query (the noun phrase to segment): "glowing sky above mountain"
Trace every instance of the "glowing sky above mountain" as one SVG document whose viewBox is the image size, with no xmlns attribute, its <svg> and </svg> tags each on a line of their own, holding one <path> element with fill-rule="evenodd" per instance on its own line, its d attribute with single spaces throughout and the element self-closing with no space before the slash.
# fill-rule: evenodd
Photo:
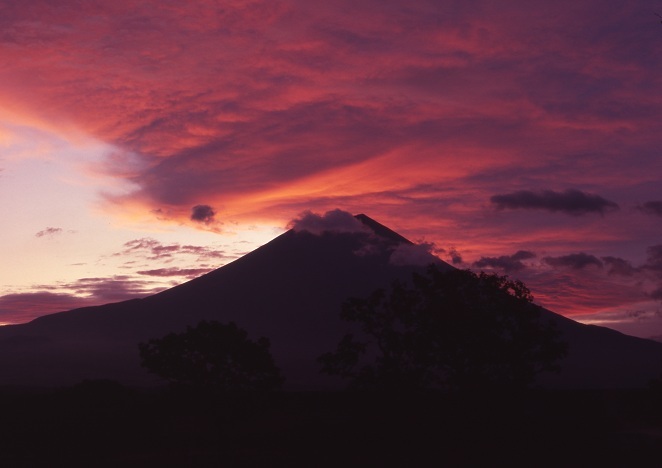
<svg viewBox="0 0 662 468">
<path fill-rule="evenodd" d="M 371 1 L 86 1 L 4 1 L 0 5 L 0 214 L 2 225 L 0 288 L 0 323 L 24 322 L 40 314 L 145 295 L 213 269 L 272 239 L 305 209 L 320 213 L 335 209 L 366 214 L 412 240 L 431 243 L 440 257 L 463 268 L 494 270 L 524 279 L 540 303 L 557 312 L 643 336 L 662 335 L 662 127 L 662 25 L 648 1 Z"/>
</svg>

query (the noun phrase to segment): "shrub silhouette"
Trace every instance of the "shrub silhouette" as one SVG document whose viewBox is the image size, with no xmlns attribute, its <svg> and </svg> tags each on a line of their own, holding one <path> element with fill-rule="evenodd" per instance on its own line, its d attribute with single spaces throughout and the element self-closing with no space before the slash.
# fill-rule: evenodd
<svg viewBox="0 0 662 468">
<path fill-rule="evenodd" d="M 352 387 L 405 390 L 435 388 L 459 389 L 504 388 L 524 388 L 531 384 L 539 372 L 559 370 L 558 361 L 566 353 L 566 346 L 553 324 L 543 322 L 540 317 L 540 307 L 532 303 L 531 292 L 519 281 L 511 280 L 506 276 L 482 273 L 478 275 L 468 270 L 454 270 L 443 272 L 431 265 L 426 275 L 414 274 L 412 287 L 399 282 L 394 283 L 388 293 L 382 289 L 373 292 L 368 298 L 348 300 L 342 307 L 341 318 L 360 325 L 360 337 L 348 333 L 343 337 L 335 350 L 319 357 L 323 372 L 348 378 Z"/>
<path fill-rule="evenodd" d="M 255 342 L 249 339 L 246 331 L 240 328 L 234 323 L 224 324 L 214 321 L 203 321 L 194 327 L 188 327 L 184 333 L 171 333 L 159 339 L 153 339 L 139 345 L 141 365 L 149 371 L 167 380 L 175 386 L 210 389 L 225 391 L 266 391 L 278 389 L 282 383 L 282 377 L 269 351 L 270 343 L 264 336 Z"/>
</svg>

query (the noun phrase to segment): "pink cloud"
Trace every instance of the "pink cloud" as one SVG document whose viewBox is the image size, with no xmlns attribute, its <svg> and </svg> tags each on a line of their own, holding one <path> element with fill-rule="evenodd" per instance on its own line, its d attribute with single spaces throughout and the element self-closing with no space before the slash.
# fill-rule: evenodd
<svg viewBox="0 0 662 468">
<path fill-rule="evenodd" d="M 261 190 L 381 155 L 397 146 L 412 145 L 433 148 L 434 172 L 455 162 L 441 155 L 459 146 L 478 146 L 487 154 L 499 147 L 520 153 L 514 142 L 538 141 L 538 147 L 558 147 L 561 140 L 580 149 L 601 133 L 599 127 L 585 135 L 550 130 L 576 114 L 553 115 L 553 105 L 566 95 L 568 104 L 611 73 L 615 79 L 626 79 L 618 66 L 624 55 L 590 68 L 571 44 L 583 42 L 606 47 L 595 39 L 597 25 L 586 32 L 583 23 L 572 43 L 562 35 L 548 34 L 551 40 L 539 41 L 540 27 L 551 33 L 578 25 L 574 12 L 540 10 L 521 3 L 514 14 L 485 7 L 443 11 L 423 2 L 387 9 L 353 5 L 351 16 L 338 7 L 312 8 L 293 2 L 277 6 L 235 5 L 220 12 L 207 3 L 169 8 L 151 8 L 149 2 L 130 8 L 89 2 L 81 11 L 45 4 L 29 11 L 17 7 L 7 12 L 8 29 L 16 44 L 15 52 L 31 59 L 13 61 L 4 72 L 6 90 L 20 93 L 21 103 L 77 121 L 99 137 L 132 151 L 140 161 L 130 178 L 141 187 L 132 197 L 155 208 L 187 205 L 203 194 L 219 198 Z M 615 111 L 586 107 L 586 99 L 574 109 L 590 109 L 592 120 L 608 122 Z M 40 68 L 48 67 L 51 87 L 45 88 L 33 80 Z M 533 79 L 537 89 L 551 88 L 544 101 L 521 83 Z M 605 95 L 625 104 L 634 102 L 606 88 L 595 102 L 604 102 Z M 36 39 L 49 45 L 45 49 L 31 46 Z M 132 173 L 123 165 L 114 169 L 127 176 Z M 628 115 L 628 119 L 647 120 L 647 116 Z M 648 101 L 644 96 L 634 95 L 640 105 Z M 610 20 L 608 15 L 590 23 Z M 590 4 L 580 10 L 593 11 Z M 549 77 L 550 66 L 557 74 Z M 513 18 L 527 17 L 524 23 Z M 180 70 L 187 70 L 183 81 Z"/>
<path fill-rule="evenodd" d="M 476 261 L 489 252 L 535 251 L 550 259 L 581 251 L 633 261 L 639 246 L 653 244 L 659 233 L 659 217 L 630 213 L 637 205 L 654 214 L 659 182 L 660 97 L 653 91 L 661 88 L 659 26 L 644 0 L 605 6 L 596 0 L 565 4 L 518 1 L 505 6 L 479 0 L 453 4 L 424 1 L 367 2 L 241 1 L 218 7 L 216 2 L 106 2 L 97 0 L 71 6 L 64 2 L 4 2 L 0 18 L 4 39 L 0 46 L 0 104 L 66 132 L 73 126 L 117 148 L 97 170 L 135 188 L 131 191 L 104 195 L 111 213 L 153 213 L 155 222 L 183 223 L 203 230 L 214 217 L 230 222 L 265 220 L 284 222 L 305 210 L 323 212 L 339 206 L 352 213 L 364 212 L 409 238 L 426 238 L 440 245 L 454 245 L 468 261 Z M 604 219 L 551 219 L 548 213 L 490 210 L 490 196 L 553 189 L 561 193 L 574 188 L 622 207 Z M 123 251 L 152 260 L 187 254 L 219 259 L 223 254 L 193 246 L 165 245 L 149 240 L 136 240 Z M 586 308 L 577 280 L 566 288 Z M 191 207 L 208 206 L 207 216 L 191 220 Z M 590 292 L 599 304 L 600 286 Z"/>
</svg>

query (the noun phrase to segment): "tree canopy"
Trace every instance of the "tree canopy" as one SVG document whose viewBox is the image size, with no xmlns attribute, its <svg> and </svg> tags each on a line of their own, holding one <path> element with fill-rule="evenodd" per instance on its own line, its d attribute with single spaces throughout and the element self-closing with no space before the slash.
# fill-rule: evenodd
<svg viewBox="0 0 662 468">
<path fill-rule="evenodd" d="M 249 339 L 246 331 L 240 328 L 234 323 L 224 324 L 214 321 L 203 321 L 194 327 L 187 327 L 186 331 L 181 333 L 171 333 L 159 339 L 153 339 L 139 345 L 141 365 L 149 371 L 165 379 L 175 385 L 229 391 L 265 391 L 279 388 L 283 379 L 269 351 L 270 344 L 268 339 L 262 337 L 255 342 Z"/>
<path fill-rule="evenodd" d="M 424 275 L 415 273 L 411 285 L 396 281 L 389 290 L 379 289 L 366 298 L 352 298 L 343 305 L 341 316 L 344 320 L 360 325 L 358 332 L 345 335 L 340 341 L 336 350 L 320 356 L 323 372 L 349 379 L 352 386 L 359 388 L 402 389 L 446 388 L 450 389 L 523 388 L 531 384 L 539 372 L 559 370 L 558 361 L 565 355 L 566 347 L 554 325 L 541 319 L 541 308 L 533 303 L 533 296 L 523 283 L 504 276 L 460 270 L 442 271 L 432 265 Z"/>
</svg>

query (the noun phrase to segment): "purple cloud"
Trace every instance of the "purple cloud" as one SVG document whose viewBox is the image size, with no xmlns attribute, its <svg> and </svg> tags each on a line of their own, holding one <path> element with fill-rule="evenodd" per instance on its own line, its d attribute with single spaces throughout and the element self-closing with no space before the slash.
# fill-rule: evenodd
<svg viewBox="0 0 662 468">
<path fill-rule="evenodd" d="M 131 276 L 125 275 L 116 275 L 111 277 L 96 277 L 82 278 L 74 282 L 63 285 L 59 287 L 74 290 L 77 295 L 85 297 L 96 304 L 101 304 L 111 302 L 117 302 L 137 298 L 141 298 L 155 293 L 165 289 L 162 285 L 156 286 L 152 283 L 139 280 Z"/>
<path fill-rule="evenodd" d="M 582 253 L 577 253 L 556 257 L 544 257 L 543 261 L 551 266 L 558 267 L 566 267 L 577 270 L 583 269 L 592 266 L 603 268 L 603 262 L 593 255 Z"/>
<path fill-rule="evenodd" d="M 508 209 L 525 209 L 544 210 L 552 212 L 561 212 L 573 215 L 582 215 L 592 213 L 596 213 L 603 214 L 607 211 L 617 210 L 619 208 L 617 204 L 602 197 L 594 194 L 590 194 L 574 189 L 569 189 L 562 192 L 557 192 L 550 190 L 546 190 L 535 192 L 533 191 L 523 190 L 507 194 L 491 196 L 490 200 L 499 210 Z"/>
<path fill-rule="evenodd" d="M 181 268 L 174 267 L 170 268 L 163 268 L 137 271 L 136 273 L 141 275 L 159 277 L 184 277 L 189 279 L 193 279 L 210 271 L 214 268 Z"/>
<path fill-rule="evenodd" d="M 488 257 L 483 257 L 472 264 L 479 268 L 484 268 L 486 267 L 502 269 L 507 272 L 517 272 L 523 270 L 527 266 L 521 261 L 537 257 L 535 253 L 528 251 L 521 250 L 510 256 Z"/>
<path fill-rule="evenodd" d="M 601 259 L 608 268 L 608 275 L 616 275 L 630 277 L 634 275 L 637 271 L 630 262 L 624 259 L 616 257 L 610 256 L 606 256 Z"/>
<path fill-rule="evenodd" d="M 171 244 L 164 244 L 152 238 L 140 238 L 126 242 L 123 246 L 124 250 L 113 255 L 116 256 L 128 256 L 143 255 L 149 260 L 165 260 L 173 258 L 176 255 L 184 254 L 197 256 L 198 260 L 209 259 L 221 259 L 234 258 L 227 255 L 222 251 L 216 250 L 205 246 L 181 245 L 177 243 Z"/>
<path fill-rule="evenodd" d="M 644 203 L 638 207 L 641 211 L 647 214 L 658 216 L 662 217 L 662 201 L 649 201 Z"/>
<path fill-rule="evenodd" d="M 39 291 L 28 293 L 17 293 L 0 296 L 0 323 L 4 322 L 9 323 L 24 323 L 43 315 L 69 310 L 89 305 L 93 305 L 93 301 L 87 298 L 78 297 L 73 295 L 46 291 Z"/>
<path fill-rule="evenodd" d="M 216 213 L 212 207 L 208 205 L 197 205 L 193 207 L 192 206 L 190 219 L 193 221 L 199 222 L 207 224 L 214 222 Z"/>
<path fill-rule="evenodd" d="M 453 265 L 463 264 L 463 259 L 461 254 L 454 248 L 451 248 L 448 250 L 448 254 Z"/>
</svg>

